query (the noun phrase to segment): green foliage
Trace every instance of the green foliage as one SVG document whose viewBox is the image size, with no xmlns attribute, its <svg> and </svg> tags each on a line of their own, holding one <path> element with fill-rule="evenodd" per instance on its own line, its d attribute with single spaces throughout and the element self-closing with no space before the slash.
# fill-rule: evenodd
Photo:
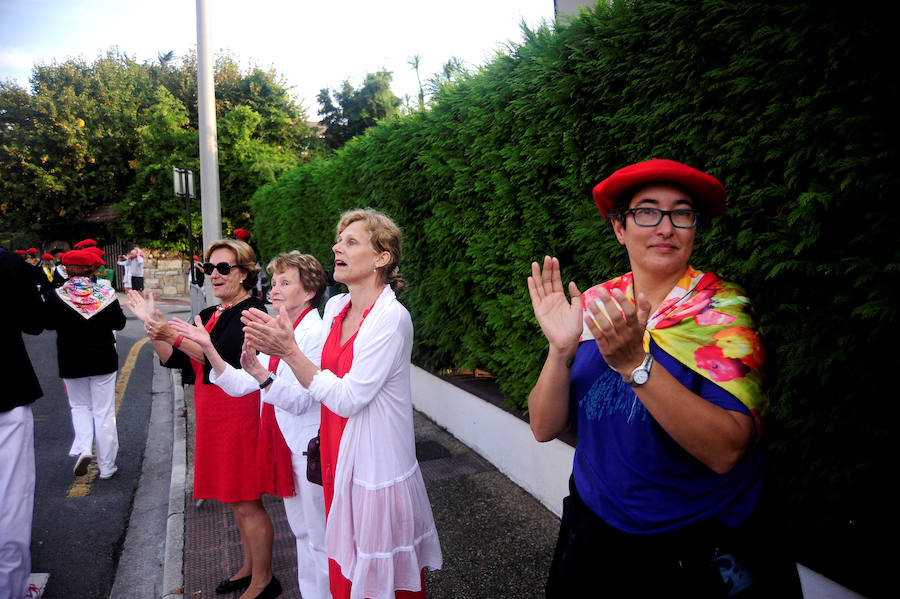
<svg viewBox="0 0 900 599">
<path fill-rule="evenodd" d="M 321 107 L 319 114 L 323 116 L 320 122 L 325 128 L 325 146 L 331 150 L 340 148 L 355 136 L 360 135 L 379 121 L 396 114 L 402 101 L 394 95 L 390 88 L 393 73 L 382 70 L 375 73 L 367 73 L 362 86 L 358 89 L 354 89 L 348 80 L 343 81 L 342 90 L 333 92 L 326 88 L 321 90 L 317 97 Z"/>
<path fill-rule="evenodd" d="M 124 218 L 109 234 L 117 233 L 151 246 L 178 247 L 186 244 L 185 207 L 172 193 L 171 167 L 191 168 L 198 174 L 196 59 L 192 53 L 175 62 L 172 52 L 160 55 L 158 64 L 139 64 L 125 56 L 111 51 L 91 64 L 79 59 L 35 67 L 31 80 L 31 93 L 11 83 L 0 83 L 0 208 L 4 229 L 21 230 L 36 225 L 47 238 L 64 238 L 78 233 L 72 229 L 101 207 L 116 206 Z M 272 181 L 283 171 L 296 165 L 314 143 L 304 114 L 277 73 L 254 68 L 242 73 L 233 57 L 226 55 L 217 58 L 215 75 L 223 217 L 231 227 L 249 227 L 252 220 L 248 207 L 249 196 L 261 185 Z M 196 236 L 200 235 L 200 218 L 195 219 Z"/>
<path fill-rule="evenodd" d="M 628 261 L 591 201 L 591 186 L 622 165 L 654 157 L 667 157 L 706 169 L 725 183 L 730 202 L 726 215 L 701 224 L 692 262 L 744 285 L 766 328 L 772 406 L 767 432 L 772 492 L 790 526 L 800 559 L 872 597 L 884 592 L 884 559 L 871 555 L 882 525 L 893 517 L 880 481 L 893 470 L 891 438 L 896 437 L 895 396 L 885 377 L 900 366 L 888 342 L 899 324 L 900 248 L 897 243 L 898 212 L 888 206 L 900 193 L 897 174 L 898 82 L 881 64 L 892 52 L 889 19 L 877 9 L 848 10 L 830 2 L 606 2 L 554 30 L 526 31 L 526 41 L 479 70 L 440 87 L 431 109 L 384 122 L 351 141 L 331 158 L 301 166 L 257 192 L 252 201 L 265 255 L 293 248 L 311 251 L 328 265 L 334 225 L 341 209 L 369 205 L 387 212 L 404 228 L 403 274 L 411 285 L 404 297 L 416 325 L 415 362 L 429 369 L 479 367 L 494 373 L 510 402 L 522 407 L 539 371 L 546 345 L 532 315 L 525 284 L 530 262 L 547 254 L 559 256 L 565 276 L 584 288 L 626 271 Z"/>
</svg>

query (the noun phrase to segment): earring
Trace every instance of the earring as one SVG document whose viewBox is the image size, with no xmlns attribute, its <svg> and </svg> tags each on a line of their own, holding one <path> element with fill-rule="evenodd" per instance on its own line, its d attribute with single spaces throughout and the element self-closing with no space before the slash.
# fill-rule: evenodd
<svg viewBox="0 0 900 599">
<path fill-rule="evenodd" d="M 377 266 L 373 265 L 373 273 L 377 272 Z"/>
</svg>

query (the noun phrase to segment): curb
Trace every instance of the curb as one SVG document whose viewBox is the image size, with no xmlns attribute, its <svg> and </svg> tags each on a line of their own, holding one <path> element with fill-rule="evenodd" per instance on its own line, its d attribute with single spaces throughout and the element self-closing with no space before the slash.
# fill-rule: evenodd
<svg viewBox="0 0 900 599">
<path fill-rule="evenodd" d="M 183 597 L 183 572 L 185 521 L 185 494 L 186 472 L 186 418 L 185 403 L 180 371 L 172 369 L 173 401 L 173 446 L 171 478 L 165 544 L 163 578 L 164 599 L 175 599 Z"/>
</svg>

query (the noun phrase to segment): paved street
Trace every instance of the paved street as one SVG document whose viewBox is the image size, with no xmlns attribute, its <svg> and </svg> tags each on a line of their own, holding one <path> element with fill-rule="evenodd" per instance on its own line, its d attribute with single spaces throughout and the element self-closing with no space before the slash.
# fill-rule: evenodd
<svg viewBox="0 0 900 599">
<path fill-rule="evenodd" d="M 32 540 L 32 571 L 49 573 L 50 577 L 43 596 L 47 599 L 97 598 L 109 596 L 141 471 L 151 408 L 152 351 L 141 325 L 126 308 L 127 326 L 116 335 L 119 364 L 117 426 L 120 446 L 117 462 L 120 471 L 110 480 L 99 480 L 96 463 L 92 464 L 87 475 L 76 480 L 71 473 L 75 461 L 67 456 L 72 440 L 72 429 L 69 408 L 62 382 L 58 377 L 55 331 L 46 331 L 38 336 L 24 335 L 26 345 L 45 395 L 33 404 L 35 428 L 36 480 L 34 518 Z"/>
</svg>

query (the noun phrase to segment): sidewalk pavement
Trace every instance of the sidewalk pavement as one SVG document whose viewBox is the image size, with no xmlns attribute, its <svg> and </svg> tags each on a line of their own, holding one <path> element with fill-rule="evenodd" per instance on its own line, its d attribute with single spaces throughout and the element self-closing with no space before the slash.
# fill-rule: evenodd
<svg viewBox="0 0 900 599">
<path fill-rule="evenodd" d="M 437 525 L 443 553 L 443 569 L 425 574 L 428 598 L 516 598 L 541 597 L 559 525 L 558 518 L 473 451 L 419 412 L 414 418 L 417 453 Z M 155 359 L 154 414 L 163 410 L 156 405 L 171 407 L 170 430 L 152 417 L 142 476 L 111 597 L 214 598 L 216 584 L 239 569 L 241 557 L 240 541 L 230 508 L 216 501 L 196 502 L 192 497 L 192 387 L 173 383 Z M 284 589 L 283 598 L 299 599 L 294 541 L 280 499 L 266 496 L 263 500 L 275 527 L 273 569 Z M 171 482 L 164 495 L 154 475 L 144 476 L 167 460 L 171 459 Z M 176 312 L 185 310 L 186 300 L 158 300 L 161 305 L 171 304 Z M 153 556 L 159 556 L 163 567 L 153 567 Z"/>
</svg>

